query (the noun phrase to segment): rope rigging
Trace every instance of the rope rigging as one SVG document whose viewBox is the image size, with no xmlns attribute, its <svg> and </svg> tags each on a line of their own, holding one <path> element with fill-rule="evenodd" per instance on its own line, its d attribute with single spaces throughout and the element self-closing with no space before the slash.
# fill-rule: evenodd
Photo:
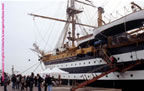
<svg viewBox="0 0 144 91">
<path fill-rule="evenodd" d="M 84 31 L 85 34 L 88 35 L 88 33 L 84 27 L 81 27 L 79 24 L 80 29 Z M 81 23 L 81 21 L 76 14 L 76 18 L 77 22 Z M 82 28 L 83 28 L 84 29 L 82 29 Z"/>
<path fill-rule="evenodd" d="M 55 25 L 58 25 L 58 24 L 56 24 L 56 21 L 54 22 L 54 24 L 52 24 L 52 26 L 49 26 L 52 27 L 51 29 L 49 29 L 51 31 L 49 34 L 49 35 L 48 35 L 49 37 L 47 38 L 46 45 L 45 45 L 43 50 L 45 50 L 48 44 L 50 45 L 49 43 L 49 40 L 50 40 L 50 36 L 54 37 L 52 35 L 53 35 L 52 33 L 54 33 L 54 31 L 53 30 L 58 30 L 53 28 L 55 28 Z M 65 7 L 65 5 L 62 5 L 59 8 L 58 7 L 56 11 L 64 10 Z M 57 12 L 55 12 L 55 14 L 53 14 L 61 17 L 65 16 L 62 13 L 60 13 L 61 15 L 58 15 Z M 57 42 L 55 46 L 57 46 Z M 65 4 L 64 2 L 63 4 Z M 56 33 L 57 35 L 58 33 Z M 50 49 L 52 49 L 52 47 Z M 69 0 L 68 0 L 69 3 Z M 55 49 L 55 47 L 54 48 Z M 60 26 L 60 25 L 59 25 Z M 64 27 L 65 28 L 65 27 Z M 58 28 L 59 29 L 59 28 Z"/>
<path fill-rule="evenodd" d="M 34 64 L 22 72 L 20 73 L 22 74 L 34 67 L 40 62 L 38 62 Z"/>
<path fill-rule="evenodd" d="M 38 68 L 40 65 L 39 63 L 38 67 L 37 65 L 33 72 L 35 72 Z"/>
<path fill-rule="evenodd" d="M 51 26 L 50 25 L 48 29 L 45 29 L 48 30 L 49 29 L 49 31 L 47 31 L 45 33 L 41 33 L 39 28 L 35 20 L 35 17 L 33 18 L 34 25 L 36 29 L 35 30 L 37 31 L 37 34 L 35 33 L 35 41 L 36 41 L 36 43 L 38 43 L 39 46 L 42 44 L 43 41 L 43 44 L 46 44 L 44 45 L 43 50 L 45 50 L 46 47 L 47 47 L 48 44 L 49 49 L 52 49 L 52 46 L 50 45 L 49 40 L 52 35 L 52 32 L 53 32 L 52 30 L 54 29 L 55 27 L 54 27 L 55 26 L 55 21 L 54 24 L 51 24 Z M 59 8 L 57 8 L 57 10 L 56 11 L 64 10 L 62 8 L 65 8 L 64 5 L 61 4 L 58 4 L 58 6 L 57 7 L 59 7 Z M 41 11 L 46 8 L 42 8 L 33 12 L 38 12 L 38 11 Z M 40 41 L 37 40 L 38 38 L 37 38 L 37 34 L 39 35 L 40 38 Z M 55 12 L 55 14 L 54 15 L 58 15 L 57 12 Z M 63 16 L 62 13 L 61 16 Z M 63 4 L 65 4 L 64 2 Z M 44 34 L 44 36 L 42 34 Z M 47 36 L 47 35 L 49 35 Z M 46 37 L 48 37 L 46 38 Z M 35 31 L 34 31 L 35 32 Z M 46 40 L 47 39 L 47 40 Z"/>
<path fill-rule="evenodd" d="M 22 74 L 35 67 L 36 65 L 36 68 L 31 72 L 35 72 L 38 68 L 40 65 L 41 67 L 41 69 L 44 70 L 44 68 L 42 66 L 42 62 L 40 62 L 42 61 L 38 62 L 34 64 L 22 72 L 20 73 Z"/>
<path fill-rule="evenodd" d="M 42 70 L 44 71 L 45 70 L 42 65 L 42 61 L 40 61 L 40 65 Z"/>
</svg>

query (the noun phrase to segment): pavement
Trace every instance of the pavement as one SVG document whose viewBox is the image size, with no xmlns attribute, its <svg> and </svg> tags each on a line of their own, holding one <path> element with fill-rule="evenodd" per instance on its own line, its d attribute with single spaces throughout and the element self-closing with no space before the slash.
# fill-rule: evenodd
<svg viewBox="0 0 144 91">
<path fill-rule="evenodd" d="M 121 89 L 117 89 L 105 88 L 99 88 L 87 87 L 83 87 L 85 88 L 80 88 L 75 91 L 123 91 Z M 57 87 L 53 86 L 52 89 L 52 91 L 70 91 L 70 88 L 72 87 L 68 86 L 59 86 Z M 26 90 L 27 89 L 24 90 L 12 89 L 11 85 L 10 84 L 7 88 L 7 91 L 30 91 L 28 90 L 30 89 Z M 38 89 L 39 88 L 35 87 L 34 86 L 33 91 L 38 91 Z M 0 91 L 4 91 L 4 90 L 3 86 L 0 86 Z M 42 88 L 42 91 L 44 91 L 44 88 Z M 48 91 L 48 90 L 47 89 L 47 91 Z"/>
</svg>

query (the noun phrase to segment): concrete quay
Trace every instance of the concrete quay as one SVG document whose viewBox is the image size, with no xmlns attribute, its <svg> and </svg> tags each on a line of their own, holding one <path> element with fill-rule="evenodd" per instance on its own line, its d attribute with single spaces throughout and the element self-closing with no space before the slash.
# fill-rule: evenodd
<svg viewBox="0 0 144 91">
<path fill-rule="evenodd" d="M 101 88 L 87 87 L 83 87 L 85 88 L 80 88 L 75 91 L 123 91 L 120 89 L 106 88 Z M 68 86 L 53 86 L 52 89 L 52 91 L 70 91 L 70 88 L 72 87 Z M 10 84 L 7 88 L 7 91 L 29 91 L 29 88 L 28 90 L 24 89 L 26 90 L 22 90 L 18 89 L 20 90 L 16 89 L 12 89 L 12 87 Z M 35 87 L 34 86 L 33 91 L 38 91 L 38 89 L 39 88 Z M 4 90 L 3 86 L 0 86 L 0 91 L 4 91 Z M 42 91 L 44 91 L 44 87 L 43 86 Z M 48 91 L 48 90 L 47 89 L 47 91 Z"/>
</svg>

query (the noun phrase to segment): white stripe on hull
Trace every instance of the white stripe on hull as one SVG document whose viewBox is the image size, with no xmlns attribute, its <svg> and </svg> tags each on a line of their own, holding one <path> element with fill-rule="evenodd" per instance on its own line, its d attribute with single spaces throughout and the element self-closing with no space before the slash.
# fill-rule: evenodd
<svg viewBox="0 0 144 91">
<path fill-rule="evenodd" d="M 78 67 L 91 66 L 105 64 L 107 63 L 102 59 L 100 58 L 95 58 L 93 59 L 89 59 L 81 61 L 71 62 L 62 63 L 58 64 L 46 65 L 46 68 L 51 68 L 55 67 L 62 68 L 71 68 Z M 118 62 L 124 62 L 140 59 L 144 59 L 144 55 L 142 54 L 144 54 L 144 50 L 139 51 L 126 53 L 116 55 L 112 55 L 117 59 L 119 58 Z M 132 58 L 130 57 L 133 56 Z"/>
<path fill-rule="evenodd" d="M 139 71 L 141 70 L 137 71 L 129 71 L 122 73 L 117 72 L 113 72 L 99 79 L 100 80 L 139 80 L 144 79 L 144 70 Z M 94 74 L 94 76 L 101 74 L 102 73 L 82 73 L 80 74 L 61 74 L 61 79 L 70 79 L 81 80 L 92 79 Z M 55 78 L 58 78 L 58 75 L 54 75 Z"/>
</svg>

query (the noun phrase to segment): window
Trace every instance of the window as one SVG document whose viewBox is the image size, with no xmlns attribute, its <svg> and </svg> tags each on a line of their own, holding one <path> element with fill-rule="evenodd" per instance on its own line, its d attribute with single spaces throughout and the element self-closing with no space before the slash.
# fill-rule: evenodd
<svg viewBox="0 0 144 91">
<path fill-rule="evenodd" d="M 133 77 L 133 74 L 131 74 L 130 77 Z"/>
<path fill-rule="evenodd" d="M 119 56 L 117 59 L 120 60 Z"/>
<path fill-rule="evenodd" d="M 130 57 L 131 58 L 133 58 L 132 54 Z"/>
<path fill-rule="evenodd" d="M 102 60 L 99 61 L 102 62 Z"/>
</svg>

